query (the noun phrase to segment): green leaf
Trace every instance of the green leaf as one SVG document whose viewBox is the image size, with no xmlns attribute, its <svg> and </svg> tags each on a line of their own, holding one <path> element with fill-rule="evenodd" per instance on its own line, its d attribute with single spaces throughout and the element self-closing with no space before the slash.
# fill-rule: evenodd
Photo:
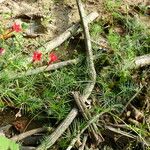
<svg viewBox="0 0 150 150">
<path fill-rule="evenodd" d="M 15 143 L 15 142 L 11 140 L 6 138 L 7 137 L 1 136 L 0 137 L 0 150 L 19 150 L 19 145 Z"/>
</svg>

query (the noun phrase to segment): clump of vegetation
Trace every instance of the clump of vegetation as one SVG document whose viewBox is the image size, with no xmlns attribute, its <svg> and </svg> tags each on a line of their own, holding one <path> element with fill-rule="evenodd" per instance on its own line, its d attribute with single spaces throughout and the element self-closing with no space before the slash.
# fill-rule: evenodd
<svg viewBox="0 0 150 150">
<path fill-rule="evenodd" d="M 90 98 L 93 102 L 89 105 L 93 107 L 89 110 L 93 118 L 99 113 L 105 112 L 105 115 L 99 118 L 100 125 L 99 126 L 102 136 L 110 138 L 105 132 L 105 128 L 112 124 L 117 125 L 125 125 L 123 128 L 125 132 L 114 131 L 113 136 L 117 138 L 115 145 L 113 142 L 109 145 L 106 140 L 104 144 L 117 149 L 116 143 L 120 143 L 118 133 L 126 139 L 130 136 L 133 136 L 131 143 L 127 142 L 125 144 L 129 149 L 133 149 L 141 143 L 146 147 L 147 145 L 147 139 L 149 139 L 149 124 L 144 120 L 144 116 L 142 112 L 145 107 L 146 103 L 140 105 L 137 101 L 142 97 L 147 97 L 149 88 L 147 83 L 148 77 L 148 67 L 136 70 L 133 62 L 137 56 L 148 54 L 149 52 L 150 39 L 146 28 L 141 25 L 133 16 L 128 14 L 128 12 L 120 12 L 121 1 L 116 2 L 109 0 L 104 3 L 105 11 L 112 15 L 111 16 L 109 21 L 102 18 L 93 23 L 90 27 L 90 31 L 94 55 L 98 56 L 98 59 L 94 61 L 97 75 L 96 84 Z M 40 49 L 41 50 L 35 48 L 39 46 L 39 43 L 34 41 L 30 41 L 34 46 L 34 50 L 28 51 L 27 42 L 23 35 L 23 30 L 29 27 L 25 24 L 22 25 L 15 23 L 10 28 L 6 28 L 3 22 L 0 22 L 0 79 L 0 107 L 3 111 L 8 106 L 16 109 L 21 110 L 21 116 L 26 115 L 38 120 L 47 118 L 52 120 L 52 125 L 56 126 L 64 119 L 75 105 L 72 94 L 72 91 L 78 91 L 82 92 L 88 82 L 89 84 L 88 71 L 86 68 L 86 64 L 83 63 L 84 57 L 78 50 L 73 55 L 81 58 L 81 62 L 75 65 L 52 71 L 39 73 L 34 75 L 11 78 L 13 76 L 20 73 L 46 65 L 47 67 L 51 64 L 61 61 L 55 52 L 49 54 L 44 52 L 44 48 Z M 71 141 L 70 137 L 74 138 L 88 123 L 89 120 L 84 121 L 80 115 L 58 141 L 58 149 L 66 149 Z M 100 37 L 104 37 L 108 44 L 105 49 L 99 45 L 99 41 Z M 75 49 L 81 49 L 81 45 L 77 44 Z M 102 145 L 99 147 L 103 149 L 106 147 Z M 132 117 L 133 109 L 135 110 L 134 115 Z M 135 136 L 140 138 L 138 139 L 134 138 Z M 18 145 L 16 145 L 16 150 L 18 149 Z M 137 110 L 139 114 L 135 114 Z M 5 14 L 2 19 L 5 19 Z M 129 101 L 131 103 L 127 105 Z M 58 0 L 54 2 L 59 2 Z M 131 134 L 126 133 L 131 132 Z"/>
</svg>

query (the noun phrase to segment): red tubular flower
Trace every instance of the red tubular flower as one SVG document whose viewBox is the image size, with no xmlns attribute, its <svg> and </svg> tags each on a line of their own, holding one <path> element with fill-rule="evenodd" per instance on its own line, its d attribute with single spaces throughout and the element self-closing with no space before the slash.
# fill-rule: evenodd
<svg viewBox="0 0 150 150">
<path fill-rule="evenodd" d="M 37 61 L 41 61 L 42 57 L 42 53 L 38 51 L 35 51 L 33 54 L 32 60 L 33 62 Z"/>
<path fill-rule="evenodd" d="M 19 32 L 21 31 L 21 27 L 19 23 L 18 25 L 16 22 L 12 25 L 12 31 Z"/>
<path fill-rule="evenodd" d="M 4 48 L 0 48 L 0 55 L 3 55 L 5 53 L 5 49 Z"/>
<path fill-rule="evenodd" d="M 52 53 L 49 55 L 50 62 L 49 60 L 49 64 L 54 62 L 58 60 L 58 58 L 56 54 Z"/>
</svg>

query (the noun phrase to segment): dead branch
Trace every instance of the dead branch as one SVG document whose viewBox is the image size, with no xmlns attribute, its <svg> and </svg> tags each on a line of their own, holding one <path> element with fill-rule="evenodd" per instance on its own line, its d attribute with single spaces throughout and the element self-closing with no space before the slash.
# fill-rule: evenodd
<svg viewBox="0 0 150 150">
<path fill-rule="evenodd" d="M 51 41 L 45 44 L 44 46 L 45 50 L 44 52 L 46 53 L 52 50 L 53 49 L 57 48 L 59 46 L 70 37 L 74 35 L 80 28 L 80 21 L 68 29 L 63 33 L 62 34 Z M 85 19 L 87 23 L 91 23 L 93 21 L 98 17 L 98 13 L 97 12 L 93 12 L 91 13 L 87 16 L 85 16 Z"/>
<path fill-rule="evenodd" d="M 36 128 L 38 129 L 34 129 L 20 134 L 11 138 L 11 140 L 18 141 L 19 141 L 27 137 L 37 133 L 42 132 L 49 130 L 51 129 L 47 128 Z"/>
<path fill-rule="evenodd" d="M 50 71 L 62 68 L 69 65 L 73 65 L 79 63 L 81 60 L 78 58 L 74 59 L 61 62 L 57 62 L 59 63 L 52 64 L 48 66 L 43 66 L 35 69 L 31 69 L 25 72 L 18 73 L 16 74 L 12 72 L 13 73 L 8 74 L 8 78 L 10 79 L 14 79 L 23 77 L 32 75 L 41 73 L 42 72 Z M 99 55 L 94 55 L 94 60 L 98 59 L 99 57 Z M 0 79 L 2 78 L 1 76 Z"/>
<path fill-rule="evenodd" d="M 84 90 L 82 95 L 80 96 L 76 94 L 78 93 L 73 93 L 75 94 L 74 97 L 76 100 L 77 104 L 79 108 L 82 112 L 83 116 L 86 120 L 88 120 L 92 117 L 86 108 L 85 103 L 89 97 L 92 92 L 93 89 L 95 85 L 96 79 L 96 73 L 94 65 L 94 60 L 93 55 L 91 42 L 89 30 L 88 26 L 88 22 L 85 19 L 85 15 L 83 6 L 81 0 L 76 0 L 77 3 L 80 16 L 83 28 L 84 35 L 85 41 L 86 50 L 87 66 L 89 73 L 89 77 L 91 81 L 91 82 L 87 84 Z M 94 137 L 95 141 L 98 142 L 102 141 L 102 136 L 99 137 L 100 133 L 98 133 L 98 129 L 96 125 L 97 124 L 92 124 L 90 127 L 91 132 Z"/>
<path fill-rule="evenodd" d="M 125 136 L 133 139 L 136 139 L 136 136 L 127 132 L 123 131 L 119 129 L 117 129 L 113 127 L 109 126 L 105 126 L 107 129 L 111 131 Z"/>
<path fill-rule="evenodd" d="M 12 73 L 11 74 L 9 77 L 9 79 L 13 79 L 20 78 L 26 76 L 28 76 L 41 73 L 42 72 L 50 71 L 55 70 L 60 68 L 64 68 L 62 67 L 75 64 L 77 64 L 79 61 L 78 57 L 77 59 L 70 60 L 57 63 L 49 65 L 50 66 L 44 66 L 34 69 L 28 70 L 28 71 L 16 74 Z"/>
<path fill-rule="evenodd" d="M 90 36 L 89 31 L 87 19 L 85 18 L 86 16 L 84 12 L 84 10 L 83 6 L 81 2 L 81 0 L 76 0 L 77 3 L 80 16 L 83 27 L 85 42 L 86 49 L 87 55 L 87 62 L 89 73 L 89 75 L 91 82 L 87 84 L 87 85 L 84 91 L 83 90 L 83 95 L 80 97 L 82 97 L 81 99 L 85 102 L 87 100 L 91 93 L 94 87 L 96 80 L 96 73 L 93 60 L 93 54 L 92 49 Z"/>
<path fill-rule="evenodd" d="M 62 68 L 69 65 L 74 65 L 80 62 L 80 59 L 78 58 L 74 59 L 61 62 L 56 63 L 54 64 L 48 65 L 50 66 L 45 66 L 39 67 L 35 69 L 31 69 L 25 72 L 20 73 L 16 74 L 12 72 L 12 74 L 11 72 L 9 76 L 8 74 L 8 78 L 11 79 L 22 78 L 20 77 L 28 76 L 41 73 L 42 72 L 50 71 Z M 143 56 L 136 57 L 135 62 L 134 60 L 135 66 L 135 68 L 137 68 L 147 65 L 149 65 L 150 63 L 145 63 L 144 59 L 147 58 L 148 61 L 150 58 L 150 56 L 147 57 L 147 55 L 143 55 Z M 99 55 L 94 55 L 93 58 L 95 60 L 99 58 Z M 2 78 L 1 76 L 0 79 Z"/>
<path fill-rule="evenodd" d="M 45 150 L 52 146 L 57 140 L 64 132 L 69 126 L 75 118 L 77 116 L 78 112 L 79 111 L 75 108 L 73 108 L 70 112 L 66 118 L 56 129 L 51 135 L 47 136 L 45 140 L 43 141 L 41 145 L 37 147 L 37 150 L 42 150 L 46 149 Z"/>
</svg>

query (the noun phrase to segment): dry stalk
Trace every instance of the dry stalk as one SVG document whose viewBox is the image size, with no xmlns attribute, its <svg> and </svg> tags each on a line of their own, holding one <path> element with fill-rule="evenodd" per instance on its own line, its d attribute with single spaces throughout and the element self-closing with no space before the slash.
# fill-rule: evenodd
<svg viewBox="0 0 150 150">
<path fill-rule="evenodd" d="M 61 62 L 55 63 L 57 64 L 52 64 L 48 66 L 44 66 L 36 68 L 37 69 L 32 69 L 25 72 L 23 72 L 16 74 L 12 72 L 12 73 L 9 74 L 11 75 L 8 75 L 9 80 L 10 79 L 14 79 L 23 77 L 33 75 L 38 74 L 42 72 L 45 72 L 54 70 L 62 68 L 69 65 L 74 65 L 80 62 L 80 59 L 78 58 L 74 59 Z M 148 61 L 145 62 L 144 60 L 150 60 L 150 56 L 146 55 L 142 55 L 144 56 L 139 56 L 135 58 L 134 65 L 135 63 L 135 68 L 144 67 L 142 66 L 148 65 L 150 64 L 150 62 Z M 95 60 L 99 58 L 99 55 L 94 55 L 93 58 Z M 149 62 L 149 63 L 145 63 L 148 62 Z M 0 79 L 2 78 L 1 76 Z"/>
<path fill-rule="evenodd" d="M 123 131 L 119 129 L 117 129 L 111 126 L 105 126 L 105 128 L 111 131 L 122 135 L 130 138 L 134 139 L 138 138 L 136 136 L 127 132 Z"/>
<path fill-rule="evenodd" d="M 44 66 L 33 69 L 31 69 L 25 72 L 17 73 L 17 74 L 12 72 L 7 75 L 10 80 L 12 79 L 21 78 L 27 76 L 38 74 L 42 72 L 45 72 L 54 70 L 62 68 L 69 65 L 74 65 L 80 62 L 81 60 L 78 58 L 74 59 L 65 61 L 61 62 L 60 62 L 53 64 L 52 64 L 48 66 Z M 99 58 L 99 55 L 94 55 L 94 60 L 95 60 Z M 1 76 L 0 79 L 2 78 Z"/>
</svg>

